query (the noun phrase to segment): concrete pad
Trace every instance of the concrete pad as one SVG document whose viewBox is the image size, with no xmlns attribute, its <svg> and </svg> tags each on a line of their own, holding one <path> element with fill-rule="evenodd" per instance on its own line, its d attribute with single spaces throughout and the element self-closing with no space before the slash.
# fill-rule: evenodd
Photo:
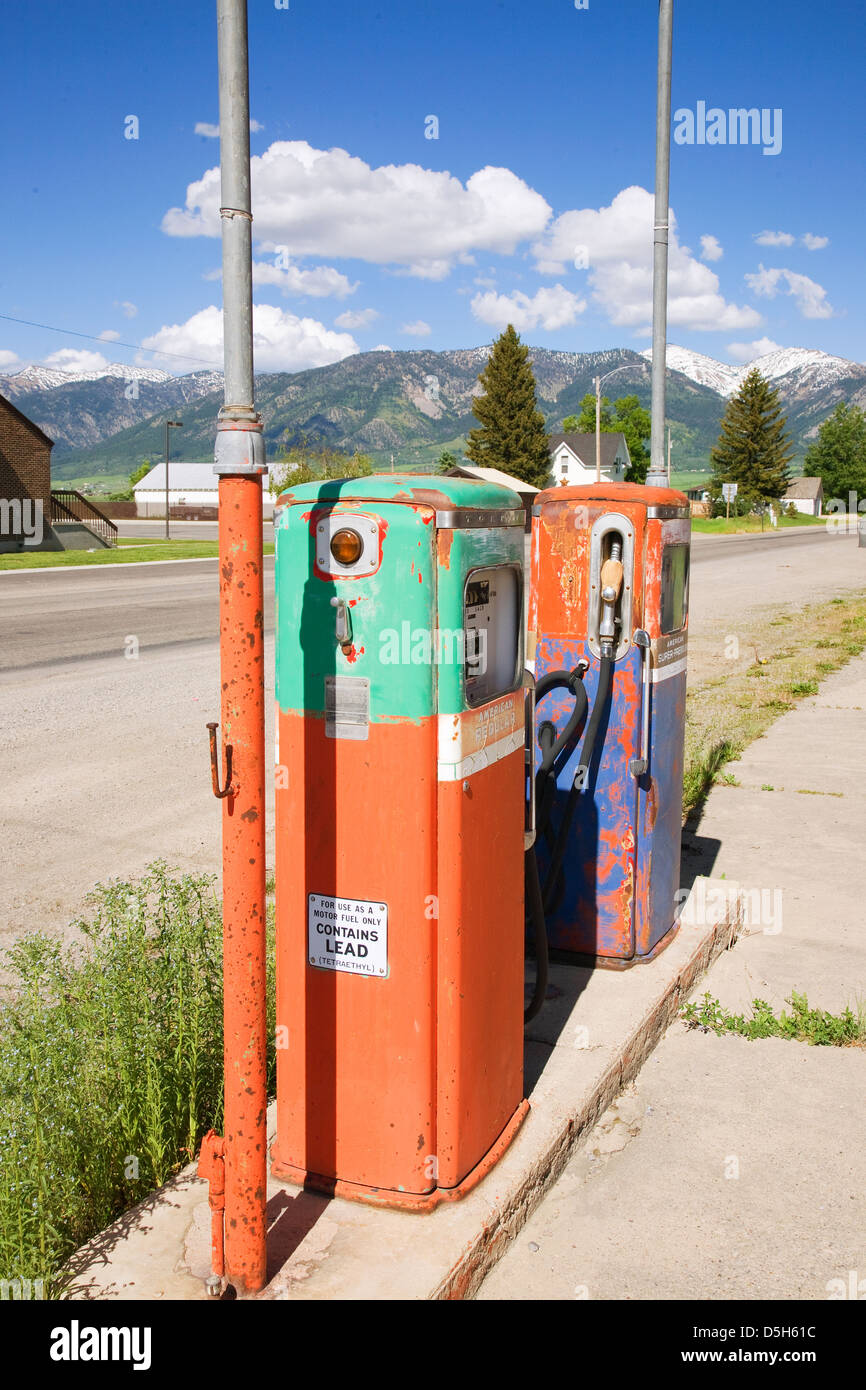
<svg viewBox="0 0 866 1390">
<path fill-rule="evenodd" d="M 261 1297 L 272 1299 L 453 1299 L 471 1296 L 564 1168 L 576 1146 L 637 1073 L 713 959 L 736 941 L 739 920 L 737 903 L 728 902 L 716 913 L 702 909 L 653 963 L 624 972 L 592 971 L 556 964 L 551 967 L 547 1006 L 527 1032 L 525 1071 L 531 1110 L 515 1139 L 493 1171 L 463 1201 L 443 1205 L 427 1216 L 389 1211 L 300 1191 L 272 1180 L 269 1189 L 269 1284 Z M 205 1298 L 203 1279 L 209 1271 L 209 1212 L 206 1186 L 190 1169 L 81 1250 L 76 1258 L 74 1298 L 106 1299 Z"/>
</svg>

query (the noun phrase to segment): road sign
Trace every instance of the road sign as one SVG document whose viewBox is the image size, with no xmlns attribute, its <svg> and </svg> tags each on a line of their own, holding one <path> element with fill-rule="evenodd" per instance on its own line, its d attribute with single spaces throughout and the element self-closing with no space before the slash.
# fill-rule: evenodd
<svg viewBox="0 0 866 1390">
<path fill-rule="evenodd" d="M 730 502 L 734 500 L 737 494 L 738 487 L 738 483 L 722 483 L 722 492 L 723 498 L 726 502 Z"/>
</svg>

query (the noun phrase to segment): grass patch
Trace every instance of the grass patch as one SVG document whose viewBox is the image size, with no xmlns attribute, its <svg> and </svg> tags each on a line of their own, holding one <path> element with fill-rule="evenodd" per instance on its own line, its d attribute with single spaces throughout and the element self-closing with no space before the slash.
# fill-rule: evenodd
<svg viewBox="0 0 866 1390">
<path fill-rule="evenodd" d="M 74 567 L 86 565 L 112 565 L 155 561 L 212 558 L 218 557 L 218 541 L 184 540 L 171 541 L 124 537 L 116 548 L 84 551 L 34 552 L 0 556 L 0 571 L 11 570 L 58 567 Z M 274 554 L 274 543 L 264 543 L 264 554 Z"/>
<path fill-rule="evenodd" d="M 760 663 L 733 669 L 723 678 L 716 677 L 687 692 L 684 785 L 684 815 L 697 811 L 715 781 L 720 781 L 725 763 L 739 756 L 753 740 L 763 735 L 779 715 L 795 707 L 797 699 L 818 693 L 819 685 L 815 675 L 825 676 L 841 668 L 849 658 L 866 650 L 866 591 L 845 598 L 808 606 L 791 617 L 793 622 L 778 634 L 785 644 L 775 651 L 769 647 L 768 624 L 758 636 L 758 651 L 765 651 Z"/>
<path fill-rule="evenodd" d="M 784 1010 L 777 1016 L 767 1002 L 757 998 L 752 1000 L 750 1015 L 732 1014 L 706 991 L 700 1003 L 690 1002 L 683 1006 L 680 1016 L 689 1028 L 712 1032 L 719 1036 L 735 1034 L 751 1040 L 776 1037 L 808 1043 L 812 1045 L 847 1046 L 866 1044 L 866 1015 L 861 1007 L 856 1014 L 848 1007 L 840 1015 L 809 1007 L 807 996 L 794 992 L 786 1002 L 792 1007 L 790 1015 Z"/>
<path fill-rule="evenodd" d="M 748 515 L 742 517 L 718 518 L 692 517 L 691 522 L 692 532 L 714 535 L 748 533 L 753 534 L 762 532 L 761 517 Z M 774 529 L 765 516 L 763 528 L 765 534 L 777 529 L 786 529 L 807 526 L 826 525 L 827 517 L 818 518 L 801 515 L 790 517 L 784 515 L 778 519 L 778 527 Z"/>
<path fill-rule="evenodd" d="M 222 1120 L 222 912 L 210 877 L 173 876 L 163 864 L 154 864 L 139 883 L 117 882 L 96 888 L 91 918 L 79 922 L 83 943 L 63 948 L 42 932 L 27 934 L 6 955 L 15 993 L 0 1012 L 0 1279 L 44 1279 L 46 1296 L 59 1297 L 67 1281 L 63 1267 L 74 1250 L 190 1161 L 204 1132 Z M 272 975 L 273 933 L 271 925 L 269 969 Z M 268 1037 L 274 1037 L 273 1018 L 269 1018 Z"/>
</svg>

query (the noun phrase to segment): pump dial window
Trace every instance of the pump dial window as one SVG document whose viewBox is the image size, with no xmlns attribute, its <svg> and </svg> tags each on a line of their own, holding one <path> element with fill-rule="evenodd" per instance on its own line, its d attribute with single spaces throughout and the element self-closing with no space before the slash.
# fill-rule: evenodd
<svg viewBox="0 0 866 1390">
<path fill-rule="evenodd" d="M 465 650 L 464 673 L 465 697 L 468 706 L 473 707 L 486 703 L 516 688 L 522 664 L 522 612 L 519 571 L 515 565 L 502 565 L 472 572 L 467 579 L 464 590 L 464 640 Z"/>
</svg>

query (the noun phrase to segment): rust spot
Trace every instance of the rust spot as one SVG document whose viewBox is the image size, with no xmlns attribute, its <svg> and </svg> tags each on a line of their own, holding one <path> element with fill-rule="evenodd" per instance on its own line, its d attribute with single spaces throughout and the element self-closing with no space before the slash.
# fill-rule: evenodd
<svg viewBox="0 0 866 1390">
<path fill-rule="evenodd" d="M 658 799 L 657 794 L 657 783 L 655 778 L 650 777 L 650 785 L 646 801 L 646 813 L 645 822 L 647 831 L 651 830 L 654 825 L 658 808 L 657 803 Z"/>
<path fill-rule="evenodd" d="M 447 530 L 439 530 L 437 533 L 437 557 L 439 566 L 444 569 L 450 570 L 450 554 L 454 536 L 453 531 Z"/>
<path fill-rule="evenodd" d="M 255 822 L 258 818 L 258 812 L 255 807 L 252 807 L 241 815 L 241 819 L 246 822 L 251 823 Z"/>
</svg>

